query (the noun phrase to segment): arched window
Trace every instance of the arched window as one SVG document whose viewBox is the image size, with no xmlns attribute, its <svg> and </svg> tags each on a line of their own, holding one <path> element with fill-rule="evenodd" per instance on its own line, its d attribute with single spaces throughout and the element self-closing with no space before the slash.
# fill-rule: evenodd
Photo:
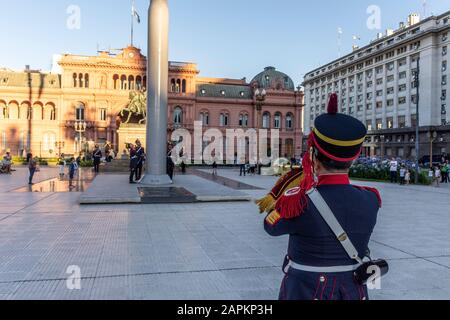
<svg viewBox="0 0 450 320">
<path fill-rule="evenodd" d="M 183 111 L 181 107 L 177 106 L 176 108 L 175 106 L 173 117 L 173 121 L 175 125 L 181 125 L 183 121 Z"/>
<path fill-rule="evenodd" d="M 118 83 L 119 77 L 116 73 L 113 77 L 114 89 L 117 90 L 118 88 Z"/>
<path fill-rule="evenodd" d="M 181 87 L 181 83 L 180 79 L 177 79 L 176 83 L 176 87 L 175 91 L 176 93 L 180 93 Z"/>
<path fill-rule="evenodd" d="M 248 114 L 244 113 L 241 113 L 239 119 L 239 126 L 244 127 L 248 127 L 248 124 L 249 118 Z"/>
<path fill-rule="evenodd" d="M 22 102 L 19 109 L 19 117 L 17 117 L 21 120 L 31 120 L 31 112 L 30 103 L 28 102 Z"/>
<path fill-rule="evenodd" d="M 85 119 L 85 105 L 83 103 L 79 102 L 76 107 L 76 120 L 79 121 L 84 121 Z"/>
<path fill-rule="evenodd" d="M 277 112 L 274 117 L 274 128 L 277 129 L 281 129 L 281 113 Z"/>
<path fill-rule="evenodd" d="M 39 102 L 37 102 L 33 104 L 33 108 L 29 110 L 32 110 L 32 114 L 30 115 L 31 119 L 38 120 L 42 120 L 43 118 L 43 104 Z"/>
<path fill-rule="evenodd" d="M 82 88 L 83 88 L 84 84 L 83 86 L 83 74 L 80 73 L 79 76 L 79 80 L 78 78 L 79 83 L 79 87 Z"/>
<path fill-rule="evenodd" d="M 227 127 L 225 126 L 229 126 L 229 114 L 226 112 L 224 112 L 220 114 L 220 126 Z"/>
<path fill-rule="evenodd" d="M 8 119 L 8 112 L 7 112 L 8 110 L 6 104 L 6 102 L 4 101 L 0 101 L 0 119 Z"/>
<path fill-rule="evenodd" d="M 175 79 L 171 79 L 170 92 L 174 93 L 176 89 L 176 83 Z"/>
<path fill-rule="evenodd" d="M 270 127 L 270 114 L 267 112 L 266 111 L 263 115 L 262 127 L 265 129 L 269 129 Z"/>
<path fill-rule="evenodd" d="M 292 114 L 290 113 L 288 113 L 286 117 L 286 129 L 289 130 L 293 130 L 294 128 L 294 118 Z"/>
<path fill-rule="evenodd" d="M 14 101 L 10 101 L 8 105 L 8 109 L 7 114 L 8 112 L 8 118 L 12 120 L 16 120 L 19 119 L 19 107 L 18 102 Z"/>
<path fill-rule="evenodd" d="M 200 113 L 200 121 L 201 121 L 203 126 L 208 126 L 209 124 L 209 113 L 205 111 L 205 112 Z"/>
<path fill-rule="evenodd" d="M 183 79 L 182 82 L 182 93 L 186 93 L 186 85 L 187 83 L 185 79 Z"/>
<path fill-rule="evenodd" d="M 44 113 L 43 118 L 44 120 L 48 120 L 52 121 L 56 120 L 56 112 L 55 105 L 52 103 L 47 103 L 44 108 Z"/>
<path fill-rule="evenodd" d="M 239 119 L 239 126 L 244 127 L 248 127 L 248 122 L 249 118 L 248 114 L 244 113 L 241 113 Z"/>
<path fill-rule="evenodd" d="M 134 90 L 135 88 L 134 82 L 134 78 L 131 74 L 128 78 L 128 89 L 130 90 Z"/>
<path fill-rule="evenodd" d="M 89 74 L 86 73 L 84 76 L 85 88 L 89 88 Z"/>
<path fill-rule="evenodd" d="M 142 78 L 141 76 L 137 76 L 136 79 L 136 89 L 138 90 L 142 90 Z"/>
<path fill-rule="evenodd" d="M 121 82 L 120 89 L 123 90 L 127 90 L 127 77 L 124 75 L 122 75 L 120 81 Z"/>
<path fill-rule="evenodd" d="M 147 78 L 145 75 L 143 78 L 143 86 L 145 90 L 147 87 Z"/>
<path fill-rule="evenodd" d="M 78 81 L 77 80 L 78 77 L 76 73 L 74 73 L 73 76 L 73 87 L 76 88 L 77 86 Z"/>
</svg>

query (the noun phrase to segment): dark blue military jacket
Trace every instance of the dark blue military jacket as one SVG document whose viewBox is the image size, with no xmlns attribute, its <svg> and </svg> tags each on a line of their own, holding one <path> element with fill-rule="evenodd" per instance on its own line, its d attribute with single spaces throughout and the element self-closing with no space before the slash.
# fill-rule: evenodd
<svg viewBox="0 0 450 320">
<path fill-rule="evenodd" d="M 355 261 L 350 258 L 320 214 L 308 198 L 308 205 L 306 209 L 299 217 L 289 220 L 281 218 L 277 212 L 273 212 L 266 217 L 264 224 L 266 232 L 272 236 L 290 235 L 289 242 L 288 255 L 291 260 L 302 265 L 318 267 L 327 267 L 349 265 L 354 265 Z M 377 216 L 381 203 L 378 192 L 374 189 L 351 186 L 347 175 L 329 175 L 320 177 L 317 189 L 330 207 L 362 258 L 366 255 L 370 238 L 377 221 Z M 294 295 L 294 297 L 304 298 L 313 297 L 313 293 L 308 292 L 303 295 Z M 317 277 L 318 275 L 308 275 L 304 273 L 302 277 L 312 276 Z M 300 272 L 292 271 L 298 275 Z M 317 288 L 311 288 L 312 292 Z"/>
</svg>

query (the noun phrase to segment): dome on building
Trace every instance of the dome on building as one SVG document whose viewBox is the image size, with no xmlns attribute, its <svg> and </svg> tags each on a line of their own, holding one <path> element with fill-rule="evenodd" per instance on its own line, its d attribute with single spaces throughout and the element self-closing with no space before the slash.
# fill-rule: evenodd
<svg viewBox="0 0 450 320">
<path fill-rule="evenodd" d="M 269 89 L 284 90 L 295 91 L 295 86 L 293 80 L 289 76 L 284 73 L 277 71 L 275 67 L 266 67 L 263 72 L 254 77 L 251 83 L 255 85 L 256 87 L 260 88 Z"/>
</svg>

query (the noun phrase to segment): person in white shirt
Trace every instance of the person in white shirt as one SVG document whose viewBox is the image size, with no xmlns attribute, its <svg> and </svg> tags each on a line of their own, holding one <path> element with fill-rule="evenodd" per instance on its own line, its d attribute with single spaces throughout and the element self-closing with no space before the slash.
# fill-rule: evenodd
<svg viewBox="0 0 450 320">
<path fill-rule="evenodd" d="M 435 166 L 434 175 L 435 177 L 434 178 L 436 183 L 436 187 L 439 187 L 440 186 L 441 174 L 441 170 L 439 166 L 437 166 L 436 168 Z"/>
<path fill-rule="evenodd" d="M 398 179 L 398 162 L 394 159 L 396 158 L 392 158 L 391 162 L 390 163 L 390 179 L 391 183 L 397 183 Z"/>
</svg>

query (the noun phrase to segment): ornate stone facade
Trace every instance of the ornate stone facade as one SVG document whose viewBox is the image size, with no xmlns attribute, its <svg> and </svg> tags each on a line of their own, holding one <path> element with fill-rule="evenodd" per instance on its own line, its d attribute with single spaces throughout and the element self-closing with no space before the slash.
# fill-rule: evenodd
<svg viewBox="0 0 450 320">
<path fill-rule="evenodd" d="M 63 54 L 57 62 L 58 72 L 50 73 L 28 70 L 17 72 L 0 68 L 0 155 L 9 149 L 16 156 L 30 150 L 36 155 L 44 157 L 56 156 L 61 152 L 67 154 L 76 154 L 80 151 L 92 148 L 94 144 L 103 144 L 108 140 L 119 153 L 126 147 L 119 145 L 117 132 L 121 123 L 119 114 L 129 103 L 130 92 L 144 90 L 146 86 L 146 59 L 137 48 L 127 47 L 116 54 L 101 52 L 96 56 L 86 56 Z M 200 78 L 196 63 L 170 62 L 169 73 L 169 134 L 176 128 L 194 129 L 194 121 L 203 121 L 205 129 L 216 127 L 222 130 L 237 128 L 280 128 L 280 141 L 283 155 L 293 156 L 301 154 L 303 93 L 294 88 L 294 84 L 288 76 L 269 67 L 248 84 L 246 80 L 211 78 Z M 77 124 L 80 120 L 85 122 L 86 130 L 82 132 L 77 131 Z M 255 95 L 256 89 L 265 90 L 266 95 L 261 99 Z"/>
</svg>

